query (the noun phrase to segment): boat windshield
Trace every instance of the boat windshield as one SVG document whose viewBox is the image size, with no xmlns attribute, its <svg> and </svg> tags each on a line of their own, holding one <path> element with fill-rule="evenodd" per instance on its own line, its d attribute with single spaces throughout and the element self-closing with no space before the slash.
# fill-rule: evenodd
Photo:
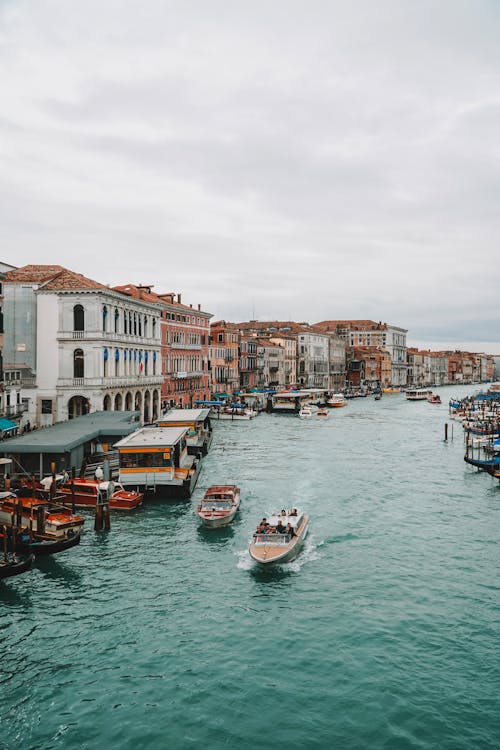
<svg viewBox="0 0 500 750">
<path fill-rule="evenodd" d="M 202 501 L 202 510 L 229 510 L 233 504 L 230 501 L 220 500 L 211 500 L 207 501 Z"/>
<path fill-rule="evenodd" d="M 291 538 L 289 534 L 270 533 L 268 534 L 254 534 L 254 543 L 256 546 L 269 545 L 275 545 L 284 546 L 290 543 Z"/>
</svg>

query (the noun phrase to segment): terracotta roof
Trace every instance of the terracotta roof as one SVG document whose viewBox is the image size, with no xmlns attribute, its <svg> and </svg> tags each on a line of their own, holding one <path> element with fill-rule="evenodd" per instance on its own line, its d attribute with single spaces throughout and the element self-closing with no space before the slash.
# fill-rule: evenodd
<svg viewBox="0 0 500 750">
<path fill-rule="evenodd" d="M 165 297 L 174 297 L 173 293 L 168 293 L 158 294 L 152 291 L 152 286 L 128 284 L 124 285 L 113 287 L 113 290 L 140 300 L 161 304 L 164 306 L 170 306 L 183 311 L 193 314 L 211 316 L 211 314 L 197 309 L 188 305 L 185 305 L 174 300 L 165 299 Z"/>
<path fill-rule="evenodd" d="M 47 281 L 65 269 L 59 265 L 36 265 L 30 264 L 9 272 L 5 275 L 4 282 L 21 282 L 42 283 Z"/>
<path fill-rule="evenodd" d="M 29 283 L 38 284 L 42 286 L 44 290 L 90 289 L 106 289 L 107 287 L 99 282 L 90 279 L 82 275 L 67 269 L 59 265 L 37 265 L 31 264 L 10 272 L 5 276 L 4 283 Z"/>
<path fill-rule="evenodd" d="M 312 327 L 318 330 L 329 330 L 337 328 L 348 328 L 351 330 L 383 330 L 387 329 L 387 323 L 376 322 L 372 320 L 326 320 L 313 324 Z"/>
</svg>

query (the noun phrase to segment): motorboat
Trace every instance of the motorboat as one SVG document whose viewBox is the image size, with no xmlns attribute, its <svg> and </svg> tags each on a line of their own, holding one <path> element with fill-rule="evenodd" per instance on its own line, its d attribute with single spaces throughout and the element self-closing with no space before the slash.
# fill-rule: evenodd
<svg viewBox="0 0 500 750">
<path fill-rule="evenodd" d="M 231 523 L 235 516 L 240 504 L 240 489 L 234 485 L 216 485 L 208 488 L 197 507 L 196 512 L 203 525 L 209 528 L 219 528 L 227 525 Z"/>
<path fill-rule="evenodd" d="M 328 407 L 333 408 L 340 408 L 346 406 L 348 402 L 344 395 L 340 393 L 332 394 L 328 399 L 326 403 Z"/>
<path fill-rule="evenodd" d="M 312 407 L 308 404 L 304 404 L 300 409 L 299 413 L 299 417 L 302 419 L 308 419 L 312 417 L 313 412 Z"/>
<path fill-rule="evenodd" d="M 408 389 L 405 394 L 406 400 L 411 401 L 424 401 L 429 400 L 429 397 L 432 396 L 432 391 L 428 389 Z"/>
<path fill-rule="evenodd" d="M 100 481 L 93 479 L 81 479 L 71 480 L 57 487 L 57 494 L 65 504 L 72 504 L 74 492 L 75 507 L 88 507 L 95 508 L 98 503 L 107 503 L 110 509 L 119 510 L 133 510 L 143 504 L 144 493 L 125 489 L 120 482 L 112 481 Z"/>
<path fill-rule="evenodd" d="M 15 553 L 10 555 L 5 555 L 0 561 L 0 579 L 4 579 L 15 576 L 28 571 L 31 567 L 35 557 L 32 553 L 26 557 L 24 556 L 20 556 Z"/>
<path fill-rule="evenodd" d="M 273 514 L 267 519 L 263 519 L 253 536 L 249 549 L 249 554 L 254 561 L 264 566 L 277 563 L 287 563 L 295 559 L 301 551 L 308 531 L 309 517 L 300 510 L 294 509 L 288 511 L 282 510 L 280 514 Z"/>
<path fill-rule="evenodd" d="M 329 410 L 326 408 L 320 407 L 317 412 L 316 415 L 319 419 L 320 418 L 324 419 L 329 417 Z"/>
<path fill-rule="evenodd" d="M 438 394 L 430 393 L 427 397 L 427 401 L 432 404 L 440 404 L 442 403 L 441 398 Z"/>
</svg>

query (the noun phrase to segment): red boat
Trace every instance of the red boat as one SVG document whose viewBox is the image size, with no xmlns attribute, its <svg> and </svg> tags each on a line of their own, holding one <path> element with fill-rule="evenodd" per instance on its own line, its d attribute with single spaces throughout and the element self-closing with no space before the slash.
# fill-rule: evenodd
<svg viewBox="0 0 500 750">
<path fill-rule="evenodd" d="M 196 511 L 204 526 L 211 528 L 218 528 L 229 524 L 233 519 L 239 507 L 240 501 L 240 491 L 238 487 L 234 485 L 220 485 L 210 487 L 206 492 L 198 506 Z"/>
<path fill-rule="evenodd" d="M 52 509 L 44 499 L 29 497 L 17 497 L 13 492 L 0 492 L 0 523 L 8 527 L 15 527 L 21 529 L 27 529 L 37 535 L 42 535 L 47 538 L 56 541 L 60 541 L 80 535 L 85 519 L 77 515 L 72 515 L 69 509 L 65 508 Z"/>
<path fill-rule="evenodd" d="M 100 481 L 93 479 L 74 478 L 73 482 L 75 507 L 88 508 L 95 508 L 99 496 L 101 501 L 108 503 L 110 509 L 121 510 L 132 510 L 142 505 L 144 494 L 126 490 L 120 483 L 113 481 Z M 62 502 L 66 505 L 72 505 L 71 480 L 61 483 L 62 475 L 56 475 L 56 488 L 55 495 L 57 501 Z M 37 486 L 38 491 L 48 496 L 52 482 L 52 477 L 45 477 Z"/>
</svg>

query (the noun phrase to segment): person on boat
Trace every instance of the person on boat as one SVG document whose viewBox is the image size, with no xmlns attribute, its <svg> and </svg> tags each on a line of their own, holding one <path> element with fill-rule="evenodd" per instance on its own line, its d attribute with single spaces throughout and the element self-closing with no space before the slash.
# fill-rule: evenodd
<svg viewBox="0 0 500 750">
<path fill-rule="evenodd" d="M 286 533 L 286 527 L 282 525 L 281 519 L 279 519 L 276 528 L 276 532 L 280 534 L 282 534 Z"/>
<path fill-rule="evenodd" d="M 67 484 L 65 483 L 69 482 L 69 475 L 66 469 L 64 469 L 62 476 L 62 484 Z"/>
<path fill-rule="evenodd" d="M 291 524 L 289 523 L 288 523 L 286 528 L 285 533 L 291 537 L 291 538 L 295 536 L 295 531 Z"/>
<path fill-rule="evenodd" d="M 281 511 L 281 517 L 286 517 L 287 515 L 286 511 L 287 510 L 283 509 Z"/>
<path fill-rule="evenodd" d="M 94 476 L 97 481 L 102 481 L 104 477 L 104 473 L 102 468 L 99 464 L 95 470 Z"/>
<path fill-rule="evenodd" d="M 290 516 L 297 516 L 298 514 L 298 512 L 296 508 L 293 508 L 291 512 L 290 511 Z"/>
</svg>

